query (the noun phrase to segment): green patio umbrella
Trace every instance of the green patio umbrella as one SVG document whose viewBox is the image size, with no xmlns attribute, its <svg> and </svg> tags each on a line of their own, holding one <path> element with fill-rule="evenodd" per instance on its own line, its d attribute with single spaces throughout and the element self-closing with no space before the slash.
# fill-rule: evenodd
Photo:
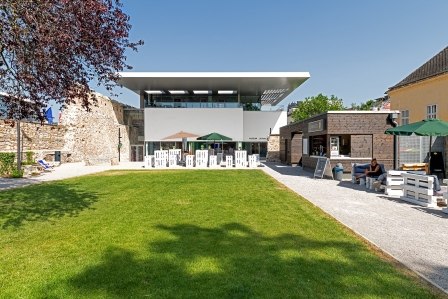
<svg viewBox="0 0 448 299">
<path fill-rule="evenodd" d="M 204 140 L 213 141 L 228 140 L 226 141 L 232 140 L 231 138 L 215 132 L 202 136 L 198 137 L 197 140 Z"/>
<path fill-rule="evenodd" d="M 432 136 L 448 136 L 448 122 L 443 121 L 438 119 L 428 119 L 418 122 L 387 129 L 384 134 L 404 136 L 418 135 L 416 136 L 430 136 L 429 153 L 430 153 L 429 157 L 430 159 L 431 154 Z"/>
<path fill-rule="evenodd" d="M 203 136 L 198 137 L 197 140 L 203 140 L 216 142 L 214 141 L 221 141 L 222 146 L 221 147 L 221 151 L 223 146 L 223 141 L 228 141 L 232 140 L 231 138 L 221 134 L 214 132 Z"/>
<path fill-rule="evenodd" d="M 409 124 L 395 127 L 396 128 L 390 128 L 385 131 L 385 134 L 405 136 L 409 136 L 414 134 L 420 136 L 448 136 L 448 122 L 443 121 L 438 119 L 427 119 L 419 122 Z"/>
</svg>

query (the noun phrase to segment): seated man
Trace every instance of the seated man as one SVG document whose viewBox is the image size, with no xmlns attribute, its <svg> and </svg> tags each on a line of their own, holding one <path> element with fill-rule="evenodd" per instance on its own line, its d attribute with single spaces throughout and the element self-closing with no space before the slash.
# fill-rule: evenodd
<svg viewBox="0 0 448 299">
<path fill-rule="evenodd" d="M 377 179 L 377 180 L 373 182 L 373 187 L 376 191 L 380 190 L 381 186 L 382 185 L 386 185 L 387 175 L 387 173 L 382 173 Z"/>
<path fill-rule="evenodd" d="M 366 169 L 364 173 L 356 176 L 357 179 L 361 178 L 370 177 L 378 177 L 382 174 L 382 170 L 380 166 L 377 162 L 376 158 L 373 158 L 370 163 L 369 168 Z"/>
</svg>

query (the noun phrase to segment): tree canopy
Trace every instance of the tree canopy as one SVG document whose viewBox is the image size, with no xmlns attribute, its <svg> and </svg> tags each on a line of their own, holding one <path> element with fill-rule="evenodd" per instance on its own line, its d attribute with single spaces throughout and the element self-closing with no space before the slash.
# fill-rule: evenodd
<svg viewBox="0 0 448 299">
<path fill-rule="evenodd" d="M 367 110 L 372 110 L 375 106 L 377 104 L 376 101 L 371 99 L 372 100 L 368 100 L 364 103 L 356 104 L 357 103 L 352 103 L 351 105 L 351 109 L 354 110 L 360 110 L 364 111 Z"/>
<path fill-rule="evenodd" d="M 36 117 L 43 120 L 42 109 L 52 100 L 64 106 L 78 99 L 86 109 L 97 101 L 88 84 L 95 79 L 99 85 L 103 85 L 111 92 L 118 79 L 118 72 L 132 67 L 126 64 L 125 49 L 136 50 L 144 41 L 130 42 L 129 37 L 130 24 L 128 16 L 121 9 L 122 5 L 119 0 L 47 0 L 43 1 L 29 0 L 1 0 L 0 6 L 0 90 L 3 100 L 0 116 L 17 119 L 29 117 Z"/>
<path fill-rule="evenodd" d="M 321 93 L 316 96 L 308 97 L 298 103 L 292 114 L 292 118 L 296 121 L 303 120 L 322 113 L 329 111 L 333 111 L 344 110 L 343 100 L 336 97 L 337 96 L 332 95 L 329 97 Z"/>
</svg>

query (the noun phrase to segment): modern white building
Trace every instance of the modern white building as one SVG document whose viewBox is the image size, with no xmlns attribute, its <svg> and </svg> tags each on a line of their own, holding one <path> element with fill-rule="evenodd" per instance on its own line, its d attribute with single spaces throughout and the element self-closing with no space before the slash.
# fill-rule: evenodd
<svg viewBox="0 0 448 299">
<path fill-rule="evenodd" d="M 268 151 L 267 138 L 271 135 L 279 135 L 279 128 L 287 124 L 287 112 L 277 105 L 296 88 L 306 81 L 311 75 L 307 72 L 122 72 L 119 84 L 137 93 L 140 97 L 140 107 L 144 111 L 144 145 L 139 151 L 145 154 L 151 154 L 156 150 L 176 147 L 191 152 L 199 148 L 211 148 L 217 151 L 231 151 L 235 149 L 245 149 L 250 154 L 255 153 L 265 157 Z M 222 140 L 201 141 L 196 138 L 211 133 L 217 133 L 227 137 Z"/>
</svg>

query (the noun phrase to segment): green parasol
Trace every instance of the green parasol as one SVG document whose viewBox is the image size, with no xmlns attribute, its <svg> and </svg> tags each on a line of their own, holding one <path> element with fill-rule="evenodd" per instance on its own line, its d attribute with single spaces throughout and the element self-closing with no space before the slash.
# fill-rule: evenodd
<svg viewBox="0 0 448 299">
<path fill-rule="evenodd" d="M 448 136 L 448 122 L 443 121 L 438 119 L 428 119 L 418 122 L 387 129 L 384 134 L 406 136 L 416 135 L 419 136 L 430 136 L 429 151 L 429 159 L 431 156 L 432 136 Z"/>
</svg>

